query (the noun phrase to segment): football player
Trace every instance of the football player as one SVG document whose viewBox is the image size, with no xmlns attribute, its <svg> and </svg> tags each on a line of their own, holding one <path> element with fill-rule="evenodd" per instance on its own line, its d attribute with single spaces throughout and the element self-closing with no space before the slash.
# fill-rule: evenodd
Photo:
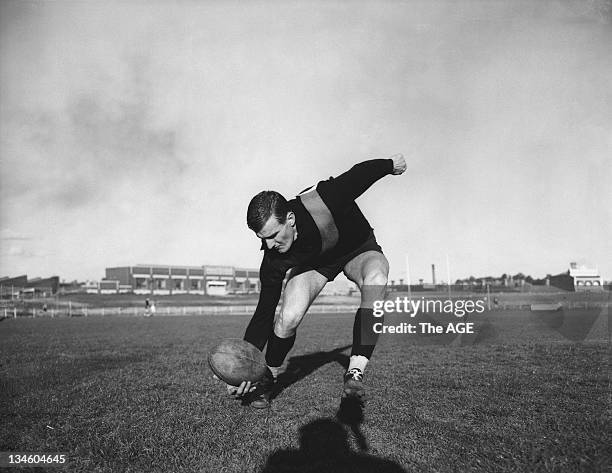
<svg viewBox="0 0 612 473">
<path fill-rule="evenodd" d="M 294 343 L 297 329 L 311 304 L 326 284 L 342 272 L 361 289 L 361 301 L 353 323 L 353 341 L 349 367 L 344 376 L 343 396 L 364 400 L 363 374 L 376 344 L 376 338 L 371 329 L 373 321 L 372 302 L 383 297 L 387 282 L 389 264 L 375 237 L 373 230 L 355 202 L 372 184 L 387 175 L 399 175 L 405 172 L 406 164 L 402 154 L 397 154 L 388 159 L 377 159 L 361 162 L 337 177 L 322 181 L 288 201 L 276 191 L 263 191 L 252 198 L 247 211 L 247 225 L 261 241 L 261 248 L 264 253 L 260 269 L 261 292 L 256 310 L 243 338 L 262 350 L 267 343 L 266 356 L 269 372 L 256 386 L 247 381 L 230 391 L 238 397 L 252 392 L 251 405 L 257 408 L 269 407 L 271 394 L 281 366 Z M 279 317 L 275 321 L 275 310 L 280 299 L 284 279 L 287 278 Z"/>
</svg>

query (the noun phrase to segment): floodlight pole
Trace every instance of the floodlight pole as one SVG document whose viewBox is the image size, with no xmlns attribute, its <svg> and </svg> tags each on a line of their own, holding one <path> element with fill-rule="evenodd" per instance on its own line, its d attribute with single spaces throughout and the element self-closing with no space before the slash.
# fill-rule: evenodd
<svg viewBox="0 0 612 473">
<path fill-rule="evenodd" d="M 448 285 L 449 299 L 451 299 L 451 287 L 450 270 L 449 257 L 447 253 L 446 257 L 447 275 Z"/>
<path fill-rule="evenodd" d="M 411 299 L 411 284 L 410 279 L 409 260 L 408 256 L 407 254 L 405 258 L 406 262 L 406 273 L 408 289 L 408 297 L 410 301 Z"/>
</svg>

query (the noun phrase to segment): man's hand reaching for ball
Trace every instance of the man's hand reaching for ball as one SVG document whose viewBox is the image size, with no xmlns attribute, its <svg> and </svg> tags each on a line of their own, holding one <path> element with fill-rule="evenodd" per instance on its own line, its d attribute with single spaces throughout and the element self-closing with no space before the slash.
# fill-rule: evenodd
<svg viewBox="0 0 612 473">
<path fill-rule="evenodd" d="M 236 398 L 240 398 L 244 395 L 255 390 L 257 386 L 249 381 L 244 381 L 238 386 L 233 386 L 229 384 L 225 383 L 226 385 L 226 389 L 228 394 Z M 215 375 L 213 375 L 213 379 L 218 381 L 222 381 Z"/>
<path fill-rule="evenodd" d="M 239 398 L 256 389 L 256 385 L 248 381 L 243 381 L 239 386 L 235 386 L 227 385 L 227 389 L 228 393 L 236 398 Z"/>
<path fill-rule="evenodd" d="M 407 166 L 404 158 L 402 154 L 397 154 L 390 157 L 391 160 L 392 158 L 393 164 L 393 174 L 395 175 L 399 175 L 405 172 L 407 168 Z"/>
</svg>

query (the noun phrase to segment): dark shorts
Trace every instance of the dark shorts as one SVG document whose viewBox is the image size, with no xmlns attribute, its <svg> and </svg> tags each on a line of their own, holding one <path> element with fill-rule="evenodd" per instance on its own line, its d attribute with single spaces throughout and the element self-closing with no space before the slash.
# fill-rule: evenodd
<svg viewBox="0 0 612 473">
<path fill-rule="evenodd" d="M 290 277 L 312 270 L 314 270 L 326 277 L 329 281 L 333 281 L 344 268 L 352 259 L 361 254 L 368 251 L 376 251 L 383 254 L 382 248 L 377 242 L 374 233 L 372 232 L 366 241 L 354 250 L 342 256 L 332 260 L 325 260 L 310 265 L 308 264 L 293 268 L 290 273 Z"/>
</svg>

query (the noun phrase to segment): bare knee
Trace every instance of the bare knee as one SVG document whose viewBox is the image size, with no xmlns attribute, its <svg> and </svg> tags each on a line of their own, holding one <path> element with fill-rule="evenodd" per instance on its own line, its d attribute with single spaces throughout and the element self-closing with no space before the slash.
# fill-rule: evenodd
<svg viewBox="0 0 612 473">
<path fill-rule="evenodd" d="M 287 338 L 293 336 L 296 332 L 302 317 L 302 314 L 297 313 L 290 310 L 282 310 L 278 318 L 275 323 L 274 329 L 274 333 L 281 338 Z"/>
<path fill-rule="evenodd" d="M 383 287 L 387 285 L 388 279 L 387 273 L 381 269 L 377 269 L 370 272 L 364 276 L 364 285 L 373 286 L 381 286 Z"/>
</svg>

